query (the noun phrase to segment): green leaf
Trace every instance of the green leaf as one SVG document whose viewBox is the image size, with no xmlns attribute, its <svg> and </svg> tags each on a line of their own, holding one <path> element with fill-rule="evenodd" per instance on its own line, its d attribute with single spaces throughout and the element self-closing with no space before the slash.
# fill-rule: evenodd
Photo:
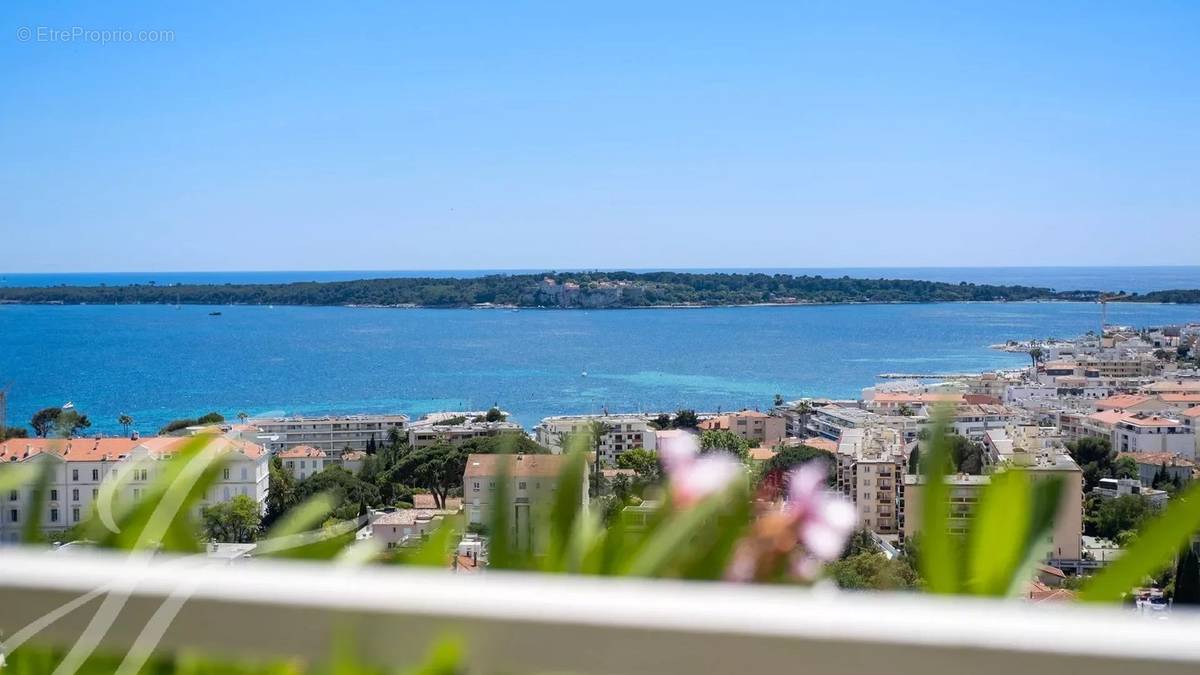
<svg viewBox="0 0 1200 675">
<path fill-rule="evenodd" d="M 46 495 L 53 473 L 53 466 L 47 461 L 37 461 L 36 476 L 30 496 L 25 508 L 28 517 L 22 529 L 22 540 L 27 543 L 39 542 L 41 538 L 41 524 L 44 513 L 46 501 Z"/>
<path fill-rule="evenodd" d="M 733 488 L 727 502 L 727 509 L 710 522 L 707 529 L 699 540 L 694 542 L 695 548 L 681 570 L 681 576 L 690 579 L 718 580 L 724 577 L 737 544 L 752 522 L 753 510 L 747 482 L 739 481 Z"/>
<path fill-rule="evenodd" d="M 1090 602 L 1116 602 L 1125 594 L 1142 583 L 1143 579 L 1167 565 L 1200 527 L 1200 482 L 1195 482 L 1187 491 L 1173 499 L 1161 514 L 1146 524 L 1138 534 L 1137 541 L 1119 557 L 1091 579 L 1082 589 L 1079 599 Z"/>
<path fill-rule="evenodd" d="M 638 553 L 622 567 L 621 574 L 631 576 L 662 576 L 682 556 L 687 554 L 687 547 L 699 531 L 724 508 L 730 496 L 731 490 L 710 496 L 693 507 L 679 512 L 674 515 L 646 541 Z"/>
<path fill-rule="evenodd" d="M 461 639 L 443 638 L 437 641 L 427 654 L 425 661 L 420 665 L 406 671 L 406 675 L 460 675 L 466 671 L 465 664 L 464 647 Z"/>
<path fill-rule="evenodd" d="M 122 512 L 117 520 L 118 532 L 105 532 L 99 546 L 130 550 L 154 548 L 175 552 L 195 552 L 199 550 L 199 540 L 192 514 L 211 486 L 216 483 L 224 461 L 210 446 L 212 435 L 199 435 L 186 441 L 172 457 L 156 464 L 162 468 L 160 474 L 147 489 L 147 493 L 137 502 Z"/>
<path fill-rule="evenodd" d="M 994 474 L 989 484 L 981 492 L 970 532 L 967 567 L 967 588 L 972 594 L 999 596 L 1004 595 L 1010 586 L 1013 573 L 1023 562 L 1028 546 L 1028 534 L 1032 521 L 1032 503 L 1028 476 L 1023 471 L 1011 470 Z"/>
<path fill-rule="evenodd" d="M 403 557 L 403 563 L 428 567 L 449 568 L 449 553 L 456 545 L 462 530 L 462 516 L 445 517 L 424 543 L 411 554 Z"/>
<path fill-rule="evenodd" d="M 11 464 L 0 465 L 0 492 L 6 492 L 19 489 L 36 479 L 38 472 L 38 468 L 35 464 L 23 463 Z"/>
<path fill-rule="evenodd" d="M 282 539 L 313 530 L 321 524 L 338 504 L 337 496 L 329 492 L 323 492 L 314 495 L 288 511 L 268 532 L 265 539 L 269 540 Z"/>
<path fill-rule="evenodd" d="M 549 520 L 550 538 L 547 552 L 548 560 L 557 563 L 563 561 L 579 515 L 582 510 L 584 481 L 587 464 L 585 455 L 578 451 L 571 451 L 565 458 L 564 466 L 560 470 L 552 509 Z"/>
<path fill-rule="evenodd" d="M 930 451 L 924 461 L 924 485 L 922 493 L 921 518 L 921 553 L 919 563 L 929 591 L 934 593 L 951 594 L 961 591 L 959 560 L 953 535 L 948 532 L 950 513 L 949 499 L 950 491 L 946 481 L 948 466 L 950 462 L 950 446 L 948 438 L 948 409 L 940 408 L 935 411 L 934 424 L 928 444 Z"/>
<path fill-rule="evenodd" d="M 497 462 L 496 488 L 492 495 L 492 509 L 489 527 L 490 536 L 488 558 L 488 565 L 497 569 L 517 569 L 518 560 L 515 554 L 510 509 L 509 463 L 506 457 Z"/>
<path fill-rule="evenodd" d="M 1010 575 L 1010 583 L 1003 595 L 1012 596 L 1024 591 L 1027 581 L 1033 578 L 1036 567 L 1045 558 L 1050 546 L 1045 540 L 1053 529 L 1062 498 L 1066 480 L 1059 476 L 1052 476 L 1033 481 L 1033 508 L 1021 562 Z"/>
<path fill-rule="evenodd" d="M 565 549 L 560 561 L 555 561 L 554 567 L 558 570 L 579 574 L 585 572 L 585 566 L 590 559 L 598 560 L 597 552 L 594 546 L 602 532 L 600 513 L 590 512 L 576 518 Z"/>
</svg>

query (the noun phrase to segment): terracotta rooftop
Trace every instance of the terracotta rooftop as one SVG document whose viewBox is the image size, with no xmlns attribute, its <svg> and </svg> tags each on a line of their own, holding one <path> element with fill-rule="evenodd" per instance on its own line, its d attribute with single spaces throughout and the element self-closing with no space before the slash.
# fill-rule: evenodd
<svg viewBox="0 0 1200 675">
<path fill-rule="evenodd" d="M 1179 404 L 1200 405 L 1200 393 L 1164 393 L 1159 395 L 1159 399 L 1166 403 L 1175 404 Z"/>
<path fill-rule="evenodd" d="M 1198 465 L 1192 460 L 1172 453 L 1164 452 L 1155 453 L 1151 452 L 1138 453 L 1132 452 L 1117 453 L 1119 458 L 1128 457 L 1140 464 L 1151 464 L 1158 465 L 1165 464 L 1168 466 L 1194 468 Z"/>
<path fill-rule="evenodd" d="M 963 395 L 956 393 L 923 393 L 901 392 L 878 392 L 873 396 L 872 401 L 877 402 L 911 402 L 921 404 L 925 403 L 946 402 L 959 402 L 964 400 Z"/>
<path fill-rule="evenodd" d="M 1107 425 L 1114 425 L 1119 422 L 1127 416 L 1122 410 L 1107 410 L 1088 415 L 1087 419 L 1095 421 Z"/>
<path fill-rule="evenodd" d="M 420 521 L 429 521 L 447 515 L 445 511 L 435 509 L 414 508 L 410 509 L 398 509 L 394 511 L 378 515 L 370 524 L 374 525 L 413 525 Z"/>
<path fill-rule="evenodd" d="M 1124 394 L 1111 396 L 1096 401 L 1097 410 L 1114 410 L 1125 409 L 1145 403 L 1152 400 L 1153 396 Z"/>
<path fill-rule="evenodd" d="M 1145 416 L 1137 415 L 1127 415 L 1120 420 L 1123 423 L 1141 427 L 1173 427 L 1182 426 L 1181 422 L 1177 420 L 1156 415 L 1149 415 Z"/>
<path fill-rule="evenodd" d="M 318 449 L 305 445 L 299 445 L 277 453 L 281 459 L 323 458 L 327 456 L 323 450 Z"/>
<path fill-rule="evenodd" d="M 149 455 L 159 458 L 169 456 L 185 446 L 192 437 L 161 436 L 143 438 L 136 440 L 127 438 L 13 439 L 0 444 L 0 461 L 20 461 L 42 453 L 52 454 L 68 461 L 94 462 L 101 461 L 119 461 L 142 447 Z M 265 452 L 262 447 L 250 442 L 222 437 L 218 437 L 213 440 L 218 453 L 237 451 L 253 459 L 261 457 Z"/>
<path fill-rule="evenodd" d="M 773 448 L 760 446 L 749 449 L 749 455 L 752 460 L 759 461 L 764 461 L 769 460 L 774 457 L 777 453 Z"/>
<path fill-rule="evenodd" d="M 117 461 L 127 455 L 142 442 L 124 438 L 83 438 L 67 439 L 24 438 L 9 440 L 0 444 L 0 461 L 19 461 L 43 453 L 49 453 L 63 458 L 69 461 Z"/>
<path fill-rule="evenodd" d="M 802 445 L 822 450 L 825 450 L 832 453 L 837 451 L 839 444 L 835 441 L 830 440 L 822 437 L 810 437 L 812 438 L 796 439 L 792 438 L 784 440 L 784 445 L 793 446 L 797 446 Z"/>
<path fill-rule="evenodd" d="M 499 475 L 505 469 L 508 475 L 515 477 L 557 477 L 565 463 L 566 457 L 562 455 L 530 454 L 516 455 L 472 454 L 467 459 L 465 477 L 493 477 Z"/>
<path fill-rule="evenodd" d="M 436 501 L 434 495 L 430 494 L 413 494 L 413 507 L 419 509 L 436 509 Z M 457 512 L 462 508 L 462 498 L 447 498 L 444 510 Z"/>
</svg>

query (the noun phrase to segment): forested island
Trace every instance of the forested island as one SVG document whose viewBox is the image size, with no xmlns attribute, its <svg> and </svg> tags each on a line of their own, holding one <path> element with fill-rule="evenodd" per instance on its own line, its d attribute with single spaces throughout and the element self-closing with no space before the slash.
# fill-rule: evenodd
<svg viewBox="0 0 1200 675">
<path fill-rule="evenodd" d="M 1092 301 L 1107 296 L 1111 301 L 1200 303 L 1200 290 L 1177 290 L 1135 294 L 1082 291 L 1062 292 L 1039 287 L 902 280 L 750 273 L 614 272 L 554 273 L 495 275 L 472 278 L 397 278 L 275 284 L 206 284 L 29 287 L 0 289 L 1 303 L 72 304 L 157 304 L 442 307 L 497 306 L 563 308 L 611 308 L 777 304 L 900 303 L 1049 300 Z"/>
</svg>

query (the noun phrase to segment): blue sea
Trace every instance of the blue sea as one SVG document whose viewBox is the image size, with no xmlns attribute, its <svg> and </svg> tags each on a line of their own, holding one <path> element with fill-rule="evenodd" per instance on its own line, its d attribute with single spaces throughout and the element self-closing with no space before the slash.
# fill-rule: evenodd
<svg viewBox="0 0 1200 675">
<path fill-rule="evenodd" d="M 98 432 L 118 433 L 117 415 L 129 412 L 143 433 L 151 433 L 168 420 L 217 410 L 230 417 L 236 414 L 402 412 L 415 415 L 434 410 L 502 406 L 528 427 L 547 415 L 600 411 L 673 410 L 684 406 L 707 410 L 770 406 L 773 395 L 855 397 L 883 371 L 959 372 L 1021 366 L 1027 357 L 991 350 L 987 346 L 1010 339 L 1075 336 L 1099 325 L 1099 306 L 1091 303 L 966 303 L 915 305 L 872 305 L 615 310 L 453 310 L 222 306 L 44 306 L 0 305 L 0 387 L 9 387 L 8 421 L 24 424 L 38 408 L 70 401 L 91 417 Z M 1109 307 L 1109 322 L 1146 325 L 1200 321 L 1200 306 L 1115 304 Z"/>
</svg>

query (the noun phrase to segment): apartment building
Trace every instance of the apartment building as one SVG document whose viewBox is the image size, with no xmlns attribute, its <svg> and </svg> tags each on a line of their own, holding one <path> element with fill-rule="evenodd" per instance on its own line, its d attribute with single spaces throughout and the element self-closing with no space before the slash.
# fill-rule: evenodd
<svg viewBox="0 0 1200 675">
<path fill-rule="evenodd" d="M 769 415 L 758 411 L 744 410 L 739 412 L 719 415 L 702 420 L 698 425 L 701 430 L 715 430 L 728 431 L 748 441 L 754 446 L 766 446 L 771 447 L 779 444 L 786 435 L 786 421 L 781 417 Z"/>
<path fill-rule="evenodd" d="M 459 445 L 476 438 L 491 437 L 506 434 L 524 434 L 524 429 L 518 424 L 506 421 L 485 422 L 486 411 L 463 411 L 461 412 L 448 412 L 432 413 L 410 423 L 407 432 L 408 444 L 415 449 L 428 447 L 440 444 Z"/>
<path fill-rule="evenodd" d="M 409 417 L 399 414 L 382 415 L 363 415 L 259 418 L 248 420 L 247 424 L 260 430 L 257 441 L 270 452 L 275 453 L 295 446 L 308 446 L 326 452 L 330 459 L 336 460 L 345 449 L 365 451 L 372 438 L 377 445 L 386 441 L 393 428 L 402 434 L 409 423 Z"/>
<path fill-rule="evenodd" d="M 882 416 L 859 408 L 840 405 L 828 405 L 814 409 L 809 417 L 807 431 L 808 435 L 819 436 L 834 441 L 839 441 L 845 431 L 851 429 L 860 429 L 870 425 L 880 426 Z"/>
<path fill-rule="evenodd" d="M 985 433 L 983 444 L 988 456 L 988 464 L 1023 464 L 1022 455 L 1033 455 L 1060 450 L 1064 445 L 1066 438 L 1058 427 L 1046 427 L 1030 424 L 1010 424 L 1003 428 L 990 430 Z"/>
<path fill-rule="evenodd" d="M 1195 451 L 1193 457 L 1200 458 L 1200 405 L 1184 410 L 1180 415 L 1180 419 L 1185 425 L 1195 439 Z"/>
<path fill-rule="evenodd" d="M 1148 413 L 1136 413 L 1122 417 L 1113 425 L 1112 436 L 1112 447 L 1119 452 L 1147 453 L 1169 453 L 1191 458 L 1196 457 L 1196 436 L 1193 428 L 1182 420 Z"/>
<path fill-rule="evenodd" d="M 872 398 L 865 400 L 866 409 L 872 412 L 887 414 L 913 413 L 928 406 L 945 405 L 958 405 L 964 402 L 963 393 L 947 391 L 909 392 L 901 391 L 881 391 L 874 393 Z"/>
<path fill-rule="evenodd" d="M 1169 498 L 1169 493 L 1163 490 L 1145 487 L 1139 479 L 1113 478 L 1101 478 L 1090 493 L 1101 499 L 1115 499 L 1122 496 L 1136 495 L 1146 500 L 1149 505 L 1157 509 L 1165 506 Z"/>
<path fill-rule="evenodd" d="M 1064 487 L 1051 532 L 1045 543 L 1048 562 L 1059 567 L 1072 567 L 1080 560 L 1083 523 L 1083 486 L 1082 473 L 1070 456 L 1057 451 L 1038 453 L 1023 453 L 1010 465 L 999 467 L 1000 471 L 1009 470 L 1010 466 L 1021 466 L 1034 481 L 1055 477 L 1063 478 Z M 948 531 L 954 534 L 967 534 L 969 523 L 982 491 L 991 481 L 991 475 L 972 475 L 958 474 L 946 476 L 950 514 Z M 903 481 L 903 491 L 899 499 L 902 535 L 908 538 L 919 533 L 921 525 L 921 510 L 924 485 L 924 476 L 905 474 Z"/>
<path fill-rule="evenodd" d="M 535 539 L 534 534 L 535 523 L 533 517 L 540 505 L 548 504 L 557 492 L 559 476 L 568 458 L 564 455 L 493 455 L 471 454 L 467 460 L 463 481 L 463 502 L 468 524 L 491 524 L 493 508 L 508 508 L 513 538 L 518 546 L 529 547 Z M 507 497 L 504 504 L 496 502 L 497 484 L 504 476 L 507 481 Z M 587 476 L 582 479 L 581 502 L 586 508 L 589 500 Z"/>
<path fill-rule="evenodd" d="M 1017 409 L 1002 405 L 982 404 L 964 404 L 956 407 L 950 422 L 954 433 L 965 437 L 973 441 L 982 442 L 987 432 L 994 429 L 1001 429 L 1018 421 L 1022 413 Z"/>
<path fill-rule="evenodd" d="M 837 442 L 847 430 L 865 428 L 869 426 L 885 427 L 898 431 L 906 442 L 914 440 L 928 420 L 922 411 L 912 415 L 890 414 L 880 414 L 844 405 L 828 405 L 814 410 L 809 417 L 806 435 L 822 437 Z"/>
<path fill-rule="evenodd" d="M 41 504 L 33 504 L 34 486 L 26 486 L 0 495 L 0 542 L 18 542 L 27 519 L 35 512 L 40 512 L 41 531 L 48 534 L 68 529 L 86 520 L 95 507 L 103 485 L 116 480 L 116 500 L 137 500 L 143 496 L 162 470 L 162 462 L 169 461 L 191 439 L 178 437 L 139 438 L 12 439 L 0 444 L 0 463 L 28 463 L 47 467 L 50 479 Z M 223 465 L 216 481 L 198 505 L 196 516 L 204 506 L 229 500 L 238 495 L 249 496 L 262 507 L 266 501 L 268 488 L 268 455 L 262 447 L 247 441 L 217 436 L 207 448 L 221 458 Z"/>
<path fill-rule="evenodd" d="M 575 433 L 587 433 L 592 423 L 602 423 L 604 432 L 599 443 L 600 459 L 604 465 L 613 465 L 620 454 L 628 450 L 640 447 L 649 450 L 657 450 L 657 434 L 648 416 L 633 414 L 612 415 L 584 415 L 547 417 L 541 421 L 535 429 L 535 440 L 555 454 L 563 452 L 566 439 Z"/>
<path fill-rule="evenodd" d="M 835 488 L 852 501 L 855 507 L 860 525 L 886 538 L 899 536 L 898 497 L 907 462 L 906 447 L 899 432 L 885 427 L 846 430 L 837 446 L 835 456 L 837 460 Z"/>
<path fill-rule="evenodd" d="M 1167 478 L 1173 480 L 1177 479 L 1183 482 L 1190 482 L 1196 473 L 1198 466 L 1195 460 L 1168 453 L 1120 453 L 1119 458 L 1130 458 L 1138 465 L 1139 479 L 1142 485 L 1151 486 L 1156 476 L 1161 472 L 1165 472 Z"/>
<path fill-rule="evenodd" d="M 296 446 L 277 453 L 285 470 L 289 471 L 296 479 L 303 480 L 321 471 L 327 466 L 334 463 L 325 451 L 309 446 Z"/>
<path fill-rule="evenodd" d="M 1082 373 L 1086 378 L 1106 380 L 1148 377 L 1163 373 L 1164 363 L 1150 354 L 1144 353 L 1133 355 L 1098 355 L 1081 358 L 1079 364 L 1082 368 Z"/>
</svg>

